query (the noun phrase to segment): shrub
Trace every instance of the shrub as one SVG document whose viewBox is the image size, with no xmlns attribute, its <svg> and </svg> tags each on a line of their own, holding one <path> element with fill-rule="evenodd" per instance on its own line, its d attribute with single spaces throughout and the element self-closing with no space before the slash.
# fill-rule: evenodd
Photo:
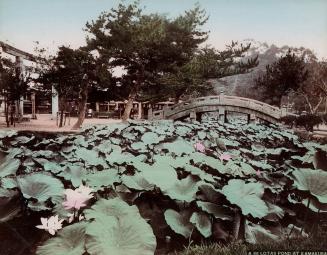
<svg viewBox="0 0 327 255">
<path fill-rule="evenodd" d="M 292 128 L 293 126 L 296 122 L 297 116 L 293 115 L 288 115 L 281 118 L 281 120 L 282 122 Z"/>
<path fill-rule="evenodd" d="M 301 115 L 296 118 L 296 125 L 305 127 L 306 130 L 311 132 L 313 131 L 313 127 L 322 123 L 323 121 L 321 117 L 317 115 L 311 114 L 307 114 L 305 115 Z"/>
</svg>

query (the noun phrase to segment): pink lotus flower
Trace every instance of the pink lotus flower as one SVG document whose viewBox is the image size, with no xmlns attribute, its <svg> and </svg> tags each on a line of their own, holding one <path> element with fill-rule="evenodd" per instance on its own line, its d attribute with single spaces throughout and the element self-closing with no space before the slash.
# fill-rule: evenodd
<svg viewBox="0 0 327 255">
<path fill-rule="evenodd" d="M 94 196 L 91 194 L 92 190 L 91 188 L 81 185 L 80 187 L 74 190 L 70 189 L 66 189 L 65 191 L 66 199 L 67 200 L 62 203 L 66 210 L 67 209 L 75 209 L 79 210 L 82 207 L 86 206 L 86 202 Z"/>
<path fill-rule="evenodd" d="M 198 142 L 194 145 L 194 146 L 196 150 L 203 153 L 204 151 L 205 153 L 205 147 L 202 143 Z"/>
<path fill-rule="evenodd" d="M 48 219 L 46 218 L 42 218 L 41 216 L 41 221 L 42 225 L 35 226 L 37 227 L 37 228 L 46 230 L 47 231 L 52 235 L 55 235 L 56 231 L 62 228 L 62 222 L 65 220 L 59 220 L 59 218 L 57 214 L 56 216 L 52 216 Z"/>
<path fill-rule="evenodd" d="M 221 154 L 219 158 L 222 162 L 224 160 L 228 161 L 232 158 L 231 155 L 227 154 L 223 153 L 225 154 Z"/>
<path fill-rule="evenodd" d="M 259 170 L 257 170 L 256 173 L 257 176 L 261 176 L 261 171 Z"/>
</svg>

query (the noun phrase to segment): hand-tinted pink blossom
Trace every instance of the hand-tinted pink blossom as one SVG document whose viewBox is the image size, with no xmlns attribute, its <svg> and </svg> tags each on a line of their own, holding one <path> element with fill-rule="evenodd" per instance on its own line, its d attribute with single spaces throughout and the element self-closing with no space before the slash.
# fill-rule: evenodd
<svg viewBox="0 0 327 255">
<path fill-rule="evenodd" d="M 204 145 L 200 142 L 197 142 L 194 146 L 196 150 L 203 153 L 204 151 L 205 153 L 205 149 L 206 150 Z"/>
<path fill-rule="evenodd" d="M 70 189 L 66 189 L 65 191 L 66 199 L 67 200 L 62 203 L 66 210 L 67 209 L 75 209 L 79 210 L 82 207 L 86 206 L 86 202 L 94 196 L 91 194 L 92 190 L 91 188 L 81 185 L 80 187 L 74 190 Z"/>
<path fill-rule="evenodd" d="M 232 158 L 231 155 L 224 153 L 222 154 L 221 154 L 219 158 L 222 162 L 224 160 L 228 161 Z"/>
</svg>

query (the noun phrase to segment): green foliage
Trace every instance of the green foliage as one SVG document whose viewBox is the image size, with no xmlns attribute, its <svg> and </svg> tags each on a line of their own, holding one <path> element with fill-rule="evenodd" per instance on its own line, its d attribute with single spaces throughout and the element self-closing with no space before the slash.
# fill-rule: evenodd
<svg viewBox="0 0 327 255">
<path fill-rule="evenodd" d="M 298 90 L 301 85 L 308 77 L 308 72 L 305 65 L 304 59 L 298 57 L 293 53 L 289 50 L 286 55 L 282 57 L 277 61 L 271 65 L 266 66 L 266 72 L 258 77 L 255 82 L 256 84 L 256 88 L 261 90 L 263 96 L 263 100 L 268 103 L 280 107 L 281 100 L 282 96 L 286 95 L 289 91 L 293 90 L 294 91 Z"/>
<path fill-rule="evenodd" d="M 85 246 L 85 231 L 86 223 L 77 223 L 66 227 L 59 232 L 58 236 L 47 240 L 43 245 L 38 247 L 36 253 L 38 255 L 64 255 L 62 254 L 71 255 L 82 255 L 85 251 L 84 244 Z"/>
<path fill-rule="evenodd" d="M 244 216 L 250 214 L 254 217 L 261 218 L 268 214 L 268 209 L 264 201 L 261 199 L 264 192 L 263 186 L 259 183 L 246 183 L 242 180 L 233 179 L 229 181 L 227 185 L 223 187 L 222 192 L 226 197 L 232 204 L 237 204 L 241 209 Z"/>
<path fill-rule="evenodd" d="M 178 234 L 182 235 L 186 238 L 187 238 L 191 235 L 193 226 L 190 222 L 190 212 L 185 210 L 186 211 L 178 212 L 177 211 L 170 209 L 169 209 L 164 212 L 165 219 L 167 223 L 174 232 Z"/>
<path fill-rule="evenodd" d="M 113 68 L 118 67 L 122 68 L 127 72 L 122 77 L 117 79 L 121 86 L 121 90 L 128 93 L 128 97 L 130 105 L 140 92 L 147 92 L 153 85 L 156 91 L 159 84 L 157 81 L 164 73 L 176 73 L 178 68 L 189 62 L 198 46 L 207 39 L 207 33 L 201 30 L 202 25 L 206 22 L 207 18 L 204 11 L 197 7 L 173 19 L 157 13 L 148 14 L 139 6 L 138 1 L 130 4 L 121 4 L 107 12 L 103 12 L 96 21 L 86 24 L 86 31 L 91 35 L 87 40 L 89 50 L 98 52 L 102 62 Z M 124 119 L 129 117 L 128 107 L 125 108 Z"/>
<path fill-rule="evenodd" d="M 280 119 L 282 123 L 283 122 L 286 126 L 287 125 L 291 128 L 293 127 L 296 122 L 297 118 L 297 116 L 295 115 L 288 115 L 286 116 L 285 116 Z"/>
<path fill-rule="evenodd" d="M 86 235 L 84 246 L 89 254 L 106 254 L 106 250 L 153 255 L 156 245 L 159 250 L 165 247 L 166 241 L 170 240 L 172 247 L 180 247 L 191 241 L 198 243 L 211 240 L 227 242 L 231 240 L 237 226 L 237 218 L 241 219 L 239 229 L 240 237 L 249 242 L 262 242 L 262 237 L 273 239 L 277 236 L 285 239 L 289 236 L 298 236 L 303 226 L 302 235 L 312 234 L 312 223 L 316 223 L 321 213 L 326 211 L 325 172 L 322 155 L 327 151 L 326 146 L 310 142 L 303 142 L 290 131 L 282 130 L 276 126 L 248 125 L 241 122 L 233 122 L 224 126 L 214 121 L 193 124 L 187 123 L 162 121 L 164 122 L 132 122 L 108 126 L 90 126 L 77 135 L 49 135 L 41 137 L 35 134 L 16 132 L 1 133 L 0 153 L 1 166 L 9 165 L 12 160 L 17 162 L 13 170 L 0 172 L 0 201 L 4 206 L 0 211 L 0 220 L 7 222 L 21 215 L 26 218 L 28 213 L 57 214 L 63 219 L 67 219 L 67 211 L 63 208 L 64 190 L 83 184 L 94 189 L 94 197 L 81 214 L 85 215 Z M 206 150 L 202 153 L 195 151 L 194 144 L 200 141 L 205 144 Z M 56 246 L 67 227 L 63 228 L 50 244 Z M 228 160 L 219 160 L 223 153 L 233 156 Z M 313 219 L 306 222 L 306 214 Z M 71 225 L 79 224 L 74 221 Z"/>
<path fill-rule="evenodd" d="M 296 187 L 300 190 L 306 190 L 310 192 L 310 194 L 311 194 L 317 198 L 319 202 L 323 203 L 327 203 L 327 172 L 320 170 L 316 170 L 301 169 L 294 171 L 293 174 L 295 182 L 294 183 Z"/>
<path fill-rule="evenodd" d="M 12 159 L 8 157 L 8 159 L 4 160 L 4 161 L 0 166 L 1 171 L 0 172 L 0 177 L 4 177 L 10 175 L 15 175 L 20 165 L 20 161 L 17 159 Z"/>
<path fill-rule="evenodd" d="M 18 68 L 10 59 L 2 57 L 0 57 L 0 91 L 1 95 L 5 96 L 7 100 L 11 103 L 16 100 L 20 99 L 20 97 L 26 93 L 28 87 L 29 77 L 28 75 L 24 77 L 22 69 L 21 71 L 19 66 Z"/>
<path fill-rule="evenodd" d="M 323 123 L 323 121 L 321 117 L 317 115 L 311 114 L 307 114 L 305 115 L 301 115 L 296 118 L 296 125 L 300 126 L 305 127 L 307 131 L 309 131 L 313 132 L 313 127 L 315 126 Z"/>
<path fill-rule="evenodd" d="M 86 249 L 91 255 L 110 254 L 154 254 L 156 246 L 156 241 L 151 228 L 141 216 L 139 215 L 137 207 L 129 205 L 119 199 L 115 199 L 98 201 L 87 214 L 87 218 L 95 218 L 87 227 L 86 232 L 88 236 L 86 243 Z"/>
</svg>

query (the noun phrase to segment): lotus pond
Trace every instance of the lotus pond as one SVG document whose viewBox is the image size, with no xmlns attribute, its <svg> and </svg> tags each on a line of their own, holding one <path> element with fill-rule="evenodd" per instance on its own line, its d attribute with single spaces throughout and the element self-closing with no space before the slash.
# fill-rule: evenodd
<svg viewBox="0 0 327 255">
<path fill-rule="evenodd" d="M 8 131 L 0 133 L 0 255 L 70 255 L 165 254 L 191 244 L 212 243 L 225 244 L 240 239 L 247 243 L 254 244 L 269 240 L 280 241 L 315 235 L 324 230 L 321 222 L 327 218 L 327 146 L 299 139 L 296 135 L 275 125 L 268 126 L 235 122 L 223 124 L 209 120 L 203 123 L 189 123 L 165 121 L 155 122 L 133 122 L 104 126 L 94 126 L 86 128 L 78 134 L 57 134 Z"/>
</svg>

